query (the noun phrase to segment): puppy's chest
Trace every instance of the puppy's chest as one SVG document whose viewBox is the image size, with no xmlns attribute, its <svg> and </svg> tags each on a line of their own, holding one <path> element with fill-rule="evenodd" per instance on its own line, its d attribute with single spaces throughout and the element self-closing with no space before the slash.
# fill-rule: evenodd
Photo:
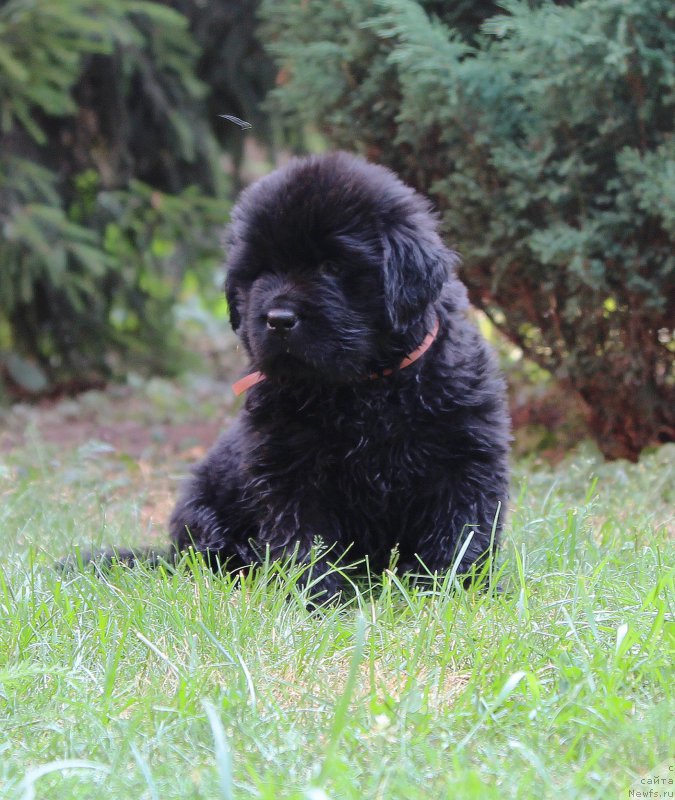
<svg viewBox="0 0 675 800">
<path fill-rule="evenodd" d="M 308 478 L 319 486 L 327 486 L 342 490 L 347 500 L 356 503 L 362 495 L 373 503 L 373 497 L 387 497 L 417 483 L 429 467 L 431 457 L 428 445 L 434 434 L 420 409 L 403 404 L 381 402 L 365 408 L 338 409 L 313 421 L 297 419 L 296 439 L 303 442 L 299 450 L 313 463 Z"/>
<path fill-rule="evenodd" d="M 354 395 L 346 389 L 340 394 L 318 396 L 297 405 L 289 402 L 262 405 L 255 409 L 250 421 L 258 433 L 260 445 L 250 465 L 254 477 L 265 480 L 270 486 L 291 484 L 323 490 L 329 488 L 355 502 L 361 494 L 370 498 L 413 487 L 440 468 L 447 452 L 448 436 L 446 414 L 423 399 L 417 386 L 411 386 L 385 392 L 372 392 Z"/>
</svg>

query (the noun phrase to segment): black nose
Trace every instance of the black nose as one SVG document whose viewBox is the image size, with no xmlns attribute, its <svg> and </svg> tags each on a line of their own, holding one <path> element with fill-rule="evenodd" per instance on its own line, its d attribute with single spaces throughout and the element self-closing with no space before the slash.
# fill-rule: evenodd
<svg viewBox="0 0 675 800">
<path fill-rule="evenodd" d="M 293 310 L 281 308 L 273 308 L 267 312 L 266 321 L 268 330 L 283 334 L 290 332 L 296 325 L 298 321 L 297 315 Z"/>
</svg>

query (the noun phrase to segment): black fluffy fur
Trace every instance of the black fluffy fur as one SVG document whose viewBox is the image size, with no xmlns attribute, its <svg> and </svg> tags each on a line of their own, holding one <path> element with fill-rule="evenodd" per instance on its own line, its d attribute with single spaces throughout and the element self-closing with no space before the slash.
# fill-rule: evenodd
<svg viewBox="0 0 675 800">
<path fill-rule="evenodd" d="M 385 169 L 342 152 L 296 160 L 252 185 L 240 197 L 228 235 L 229 255 L 226 288 L 232 323 L 250 358 L 252 369 L 264 372 L 268 378 L 249 390 L 237 419 L 193 472 L 171 517 L 171 539 L 178 553 L 192 547 L 231 569 L 245 568 L 266 556 L 307 558 L 318 539 L 328 549 L 325 562 L 368 560 L 371 572 L 385 569 L 397 547 L 399 570 L 443 572 L 451 568 L 469 532 L 473 535 L 458 567 L 464 575 L 497 545 L 507 499 L 509 426 L 504 385 L 490 350 L 466 316 L 466 292 L 455 273 L 457 257 L 441 243 L 428 202 Z M 367 376 L 394 367 L 420 344 L 438 318 L 439 334 L 427 352 L 410 367 L 376 379 Z M 269 328 L 267 313 L 276 308 L 296 315 L 297 324 L 283 335 Z M 339 589 L 339 577 L 330 571 L 321 585 L 327 595 Z"/>
</svg>

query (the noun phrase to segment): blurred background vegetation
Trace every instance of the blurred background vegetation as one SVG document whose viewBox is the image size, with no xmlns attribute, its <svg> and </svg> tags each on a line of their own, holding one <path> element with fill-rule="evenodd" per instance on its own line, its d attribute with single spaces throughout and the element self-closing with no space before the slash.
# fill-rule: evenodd
<svg viewBox="0 0 675 800">
<path fill-rule="evenodd" d="M 670 0 L 505 0 L 501 3 L 442 0 L 201 0 L 0 0 L 0 394 L 6 401 L 79 390 L 143 369 L 153 373 L 176 373 L 186 364 L 181 323 L 188 307 L 207 318 L 226 313 L 219 291 L 220 237 L 233 198 L 251 172 L 271 167 L 281 153 L 340 146 L 387 165 L 436 202 L 447 241 L 464 256 L 462 272 L 486 333 L 496 341 L 509 370 L 516 420 L 589 431 L 606 456 L 636 459 L 643 449 L 675 438 L 674 315 L 675 311 L 675 142 L 672 129 L 675 76 L 675 8 Z M 223 112 L 252 122 L 248 133 L 218 118 Z"/>
</svg>

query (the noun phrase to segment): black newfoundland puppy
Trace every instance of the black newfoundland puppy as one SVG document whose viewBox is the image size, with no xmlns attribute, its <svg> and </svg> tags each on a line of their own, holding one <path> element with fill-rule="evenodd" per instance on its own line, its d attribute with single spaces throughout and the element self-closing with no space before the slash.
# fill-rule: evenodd
<svg viewBox="0 0 675 800">
<path fill-rule="evenodd" d="M 465 574 L 496 547 L 507 498 L 509 425 L 504 384 L 488 347 L 465 315 L 466 291 L 455 275 L 456 256 L 441 243 L 428 202 L 382 167 L 341 152 L 295 160 L 249 187 L 241 196 L 230 225 L 227 292 L 232 324 L 248 353 L 253 372 L 234 385 L 245 397 L 244 406 L 229 431 L 217 442 L 186 485 L 171 519 L 171 541 L 180 552 L 191 546 L 233 571 L 269 558 L 293 554 L 303 561 L 320 541 L 326 554 L 314 567 L 314 577 L 332 563 L 368 562 L 371 572 L 387 568 L 396 547 L 400 572 L 445 572 L 459 559 L 458 573 Z M 330 571 L 321 582 L 321 594 L 330 595 L 339 588 L 339 576 Z"/>
<path fill-rule="evenodd" d="M 489 348 L 466 317 L 467 295 L 455 272 L 457 257 L 440 242 L 430 204 L 386 169 L 341 152 L 295 160 L 254 184 L 242 194 L 230 225 L 227 292 L 232 324 L 250 357 L 252 372 L 234 386 L 246 399 L 236 421 L 193 472 L 171 517 L 170 530 L 174 553 L 193 548 L 227 570 L 242 570 L 264 559 L 295 555 L 302 562 L 324 553 L 313 565 L 314 593 L 327 598 L 340 590 L 340 576 L 328 566 L 358 563 L 376 573 L 389 566 L 395 549 L 399 572 L 442 573 L 456 566 L 458 574 L 467 575 L 496 549 L 507 498 L 509 427 L 504 384 Z M 117 551 L 103 558 L 133 563 L 137 552 Z"/>
</svg>

